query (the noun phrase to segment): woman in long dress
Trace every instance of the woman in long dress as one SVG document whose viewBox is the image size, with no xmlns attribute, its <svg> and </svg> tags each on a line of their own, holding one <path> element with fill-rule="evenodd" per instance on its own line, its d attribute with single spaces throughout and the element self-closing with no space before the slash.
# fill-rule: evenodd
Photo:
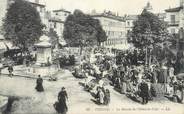
<svg viewBox="0 0 184 114">
<path fill-rule="evenodd" d="M 42 83 L 43 83 L 43 79 L 39 76 L 41 75 L 38 75 L 38 80 L 37 78 L 36 84 L 37 84 L 35 88 L 38 92 L 43 92 L 44 90 Z"/>
<path fill-rule="evenodd" d="M 99 102 L 100 104 L 104 104 L 104 96 L 105 96 L 103 91 L 101 90 L 103 89 L 100 89 L 99 96 Z"/>
<path fill-rule="evenodd" d="M 110 93 L 109 89 L 106 89 L 105 92 L 104 100 L 104 104 L 107 105 L 110 103 Z"/>
</svg>

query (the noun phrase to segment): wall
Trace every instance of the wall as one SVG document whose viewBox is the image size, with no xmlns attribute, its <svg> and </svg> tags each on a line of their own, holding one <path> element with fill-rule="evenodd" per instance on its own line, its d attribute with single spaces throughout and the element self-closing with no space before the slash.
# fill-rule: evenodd
<svg viewBox="0 0 184 114">
<path fill-rule="evenodd" d="M 5 16 L 7 7 L 7 1 L 9 0 L 0 0 L 0 28 L 2 26 L 3 22 L 2 21 Z"/>
<path fill-rule="evenodd" d="M 175 33 L 178 33 L 179 29 L 180 20 L 181 16 L 180 18 L 180 13 L 178 12 L 167 12 L 166 15 L 165 21 L 167 22 L 169 26 L 168 29 L 169 33 L 174 33 L 172 32 L 174 29 Z M 175 15 L 175 23 L 172 23 L 171 20 L 171 15 Z"/>
<path fill-rule="evenodd" d="M 126 33 L 127 35 L 128 31 L 132 31 L 132 29 L 134 25 L 134 20 L 126 20 L 126 26 L 125 24 L 126 29 Z"/>
<path fill-rule="evenodd" d="M 62 20 L 60 21 L 65 21 L 66 19 L 70 13 L 68 13 L 63 11 L 59 11 L 57 12 L 53 12 L 53 16 L 56 18 Z"/>
<path fill-rule="evenodd" d="M 63 37 L 64 23 L 62 22 L 58 22 L 53 20 L 49 22 L 49 28 L 53 28 L 55 30 L 53 31 L 57 31 L 56 32 L 59 37 L 59 38 L 63 38 Z"/>
<path fill-rule="evenodd" d="M 51 52 L 51 48 L 38 48 L 37 51 L 37 63 L 47 63 L 48 57 L 50 62 L 51 62 L 52 57 Z"/>
<path fill-rule="evenodd" d="M 107 41 L 102 44 L 105 46 L 113 45 L 122 44 L 127 44 L 126 34 L 125 23 L 125 22 L 114 19 L 112 19 L 104 17 L 95 17 L 95 18 L 100 20 L 102 26 L 105 31 L 107 36 L 108 36 Z"/>
</svg>

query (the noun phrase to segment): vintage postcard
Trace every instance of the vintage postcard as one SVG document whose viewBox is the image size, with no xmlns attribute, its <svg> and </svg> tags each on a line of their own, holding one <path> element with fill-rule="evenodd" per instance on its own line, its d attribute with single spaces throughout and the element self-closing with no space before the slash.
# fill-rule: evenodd
<svg viewBox="0 0 184 114">
<path fill-rule="evenodd" d="M 184 114 L 184 22 L 184 0 L 0 0 L 0 114 L 162 114 Z"/>
</svg>

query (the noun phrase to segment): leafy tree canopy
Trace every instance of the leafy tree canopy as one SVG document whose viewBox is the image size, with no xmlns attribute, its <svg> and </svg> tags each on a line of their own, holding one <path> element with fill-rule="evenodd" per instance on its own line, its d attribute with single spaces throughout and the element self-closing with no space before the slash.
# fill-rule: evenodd
<svg viewBox="0 0 184 114">
<path fill-rule="evenodd" d="M 64 25 L 64 31 L 63 36 L 64 34 L 64 39 L 65 39 L 68 45 L 73 46 L 79 46 L 83 45 L 84 47 L 85 43 L 87 45 L 93 45 L 98 43 L 99 44 L 107 40 L 107 37 L 104 30 L 103 30 L 99 21 L 99 20 L 93 18 L 89 15 L 84 14 L 83 12 L 79 10 L 75 10 L 73 14 L 68 16 Z"/>
<path fill-rule="evenodd" d="M 169 38 L 169 34 L 167 30 L 167 24 L 159 19 L 156 15 L 144 9 L 140 16 L 138 16 L 138 20 L 134 22 L 134 26 L 130 38 L 131 36 L 131 40 L 130 40 L 134 45 L 135 47 L 140 48 L 144 48 L 142 47 L 153 45 L 157 43 L 161 43 L 168 39 Z"/>
<path fill-rule="evenodd" d="M 15 2 L 11 5 L 7 11 L 7 13 L 4 21 L 3 28 L 5 38 L 11 40 L 15 46 L 25 50 L 26 49 L 30 46 L 32 46 L 39 38 L 42 34 L 43 33 L 42 30 L 44 26 L 41 22 L 40 16 L 36 9 L 28 2 L 24 0 L 15 0 Z"/>
<path fill-rule="evenodd" d="M 55 47 L 59 41 L 59 37 L 56 31 L 52 28 L 50 28 L 48 32 L 45 34 L 50 38 L 50 42 L 52 45 L 52 47 Z"/>
</svg>

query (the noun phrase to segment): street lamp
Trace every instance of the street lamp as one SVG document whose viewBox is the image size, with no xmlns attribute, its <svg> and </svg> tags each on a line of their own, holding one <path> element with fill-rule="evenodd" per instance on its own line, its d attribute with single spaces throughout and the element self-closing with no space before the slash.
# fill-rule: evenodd
<svg viewBox="0 0 184 114">
<path fill-rule="evenodd" d="M 145 57 L 146 55 L 145 59 L 146 57 L 145 64 L 147 67 L 148 63 L 148 50 L 149 40 L 148 40 L 151 36 L 151 32 L 149 28 L 148 30 L 146 30 L 145 34 L 146 40 L 145 44 L 146 50 L 146 54 Z"/>
</svg>

